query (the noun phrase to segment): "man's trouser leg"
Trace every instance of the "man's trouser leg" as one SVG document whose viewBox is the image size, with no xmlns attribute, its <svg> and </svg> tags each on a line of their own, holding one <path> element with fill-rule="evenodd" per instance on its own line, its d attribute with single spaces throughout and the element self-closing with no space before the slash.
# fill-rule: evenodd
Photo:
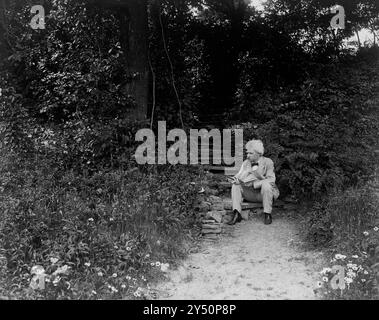
<svg viewBox="0 0 379 320">
<path fill-rule="evenodd" d="M 255 189 L 252 187 L 247 187 L 239 185 L 232 185 L 232 196 L 233 210 L 236 209 L 241 213 L 241 208 L 242 200 L 244 199 L 249 202 L 254 202 L 263 203 L 263 208 L 265 213 L 272 213 L 272 207 L 273 199 L 277 199 L 279 197 L 279 193 L 278 189 L 273 187 L 273 185 L 269 182 L 263 182 L 260 189 Z"/>
</svg>

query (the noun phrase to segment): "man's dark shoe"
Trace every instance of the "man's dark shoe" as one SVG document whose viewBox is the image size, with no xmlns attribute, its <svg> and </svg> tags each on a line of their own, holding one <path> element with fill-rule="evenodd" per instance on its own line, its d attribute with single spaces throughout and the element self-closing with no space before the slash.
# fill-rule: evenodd
<svg viewBox="0 0 379 320">
<path fill-rule="evenodd" d="M 264 224 L 267 225 L 271 224 L 272 222 L 272 218 L 271 214 L 265 213 L 264 212 L 265 217 Z"/>
<path fill-rule="evenodd" d="M 241 215 L 238 210 L 235 209 L 233 212 L 234 215 L 231 221 L 228 222 L 229 225 L 233 225 L 237 222 L 240 222 L 242 219 Z"/>
</svg>

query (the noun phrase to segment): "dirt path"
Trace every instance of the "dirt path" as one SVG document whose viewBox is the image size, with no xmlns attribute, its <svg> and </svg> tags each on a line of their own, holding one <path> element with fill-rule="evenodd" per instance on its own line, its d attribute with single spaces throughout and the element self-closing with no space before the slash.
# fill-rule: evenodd
<svg viewBox="0 0 379 320">
<path fill-rule="evenodd" d="M 299 248 L 299 240 L 298 229 L 294 220 L 286 216 L 276 216 L 272 225 L 267 226 L 262 223 L 262 217 L 254 216 L 248 221 L 244 221 L 233 226 L 225 226 L 221 239 L 216 243 L 203 242 L 198 252 L 191 254 L 177 270 L 170 271 L 167 275 L 167 281 L 156 286 L 159 299 L 199 299 L 242 300 L 265 299 L 316 299 L 313 290 L 318 279 L 318 272 L 322 267 L 323 256 L 321 252 L 308 252 Z"/>
</svg>

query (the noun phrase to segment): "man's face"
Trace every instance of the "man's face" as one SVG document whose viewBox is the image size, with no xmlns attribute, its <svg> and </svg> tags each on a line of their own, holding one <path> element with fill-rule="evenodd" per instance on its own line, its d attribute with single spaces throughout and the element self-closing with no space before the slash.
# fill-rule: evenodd
<svg viewBox="0 0 379 320">
<path fill-rule="evenodd" d="M 257 162 L 260 157 L 260 154 L 255 151 L 249 152 L 251 151 L 247 152 L 247 159 L 251 162 Z"/>
</svg>

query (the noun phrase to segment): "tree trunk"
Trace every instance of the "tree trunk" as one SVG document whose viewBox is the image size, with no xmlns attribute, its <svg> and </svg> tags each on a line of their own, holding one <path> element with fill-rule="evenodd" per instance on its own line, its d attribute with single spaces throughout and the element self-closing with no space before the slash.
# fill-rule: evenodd
<svg viewBox="0 0 379 320">
<path fill-rule="evenodd" d="M 131 118 L 137 120 L 146 120 L 148 107 L 149 95 L 149 84 L 150 78 L 148 56 L 148 13 L 147 0 L 92 0 L 97 6 L 107 8 L 115 12 L 120 24 L 120 43 L 125 55 L 126 72 L 132 81 L 126 85 L 125 89 L 128 94 L 133 97 L 136 103 L 136 108 L 131 111 Z"/>
<path fill-rule="evenodd" d="M 126 89 L 128 94 L 134 97 L 137 105 L 137 108 L 132 111 L 131 117 L 137 120 L 145 120 L 147 117 L 148 104 L 149 98 L 149 74 L 148 51 L 148 25 L 147 0 L 126 0 L 128 11 L 128 17 L 123 19 L 122 28 L 126 28 L 121 32 L 126 32 L 128 37 L 123 39 L 121 46 L 122 45 L 125 51 L 127 68 L 128 72 L 132 78 L 132 82 L 127 85 Z"/>
</svg>

